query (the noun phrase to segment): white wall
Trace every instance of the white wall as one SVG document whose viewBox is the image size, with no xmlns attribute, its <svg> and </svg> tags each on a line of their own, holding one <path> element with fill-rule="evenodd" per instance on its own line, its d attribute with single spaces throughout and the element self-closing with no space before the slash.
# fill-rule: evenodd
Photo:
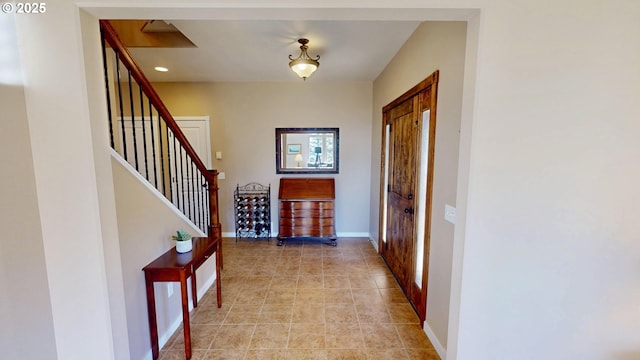
<svg viewBox="0 0 640 360">
<path fill-rule="evenodd" d="M 107 286 L 102 227 L 87 96 L 87 80 L 85 76 L 79 13 L 77 6 L 70 1 L 59 1 L 47 7 L 46 15 L 16 16 L 17 34 L 21 60 L 24 69 L 26 109 L 32 155 L 37 203 L 46 270 L 57 357 L 61 359 L 85 359 L 87 354 L 95 354 L 98 359 L 114 359 L 114 347 Z"/>
<path fill-rule="evenodd" d="M 320 175 L 292 175 L 314 177 L 336 177 L 336 229 L 339 234 L 351 233 L 368 234 L 369 169 L 371 126 L 371 104 L 372 84 L 367 82 L 322 83 L 310 81 L 295 83 L 155 83 L 155 88 L 174 116 L 207 115 L 211 116 L 212 152 L 222 151 L 223 160 L 213 160 L 213 167 L 225 174 L 226 180 L 219 180 L 219 195 L 222 230 L 226 233 L 234 233 L 233 192 L 237 184 L 244 185 L 250 182 L 271 184 L 273 232 L 277 232 L 277 200 L 280 176 L 275 173 L 275 127 L 338 127 L 340 132 L 340 173 Z"/>
<path fill-rule="evenodd" d="M 372 189 L 379 189 L 371 192 L 371 203 L 370 232 L 378 239 L 379 214 L 380 160 L 382 132 L 382 108 L 437 70 L 439 71 L 436 119 L 436 133 L 434 163 L 434 174 L 427 301 L 427 312 L 425 324 L 429 332 L 433 332 L 432 340 L 440 350 L 447 347 L 447 340 L 454 225 L 444 220 L 444 204 L 456 205 L 456 191 L 460 126 L 465 53 L 466 22 L 425 22 L 419 26 L 376 80 L 374 86 L 372 154 L 371 161 L 371 175 Z"/>
<path fill-rule="evenodd" d="M 104 73 L 102 68 L 95 66 L 90 66 L 86 68 L 88 101 L 91 120 L 91 128 L 93 144 L 93 156 L 95 167 L 101 226 L 101 231 L 103 239 L 102 245 L 104 253 L 106 273 L 106 283 L 108 291 L 111 322 L 111 331 L 113 338 L 114 358 L 120 360 L 129 360 L 129 341 L 127 325 L 122 267 L 117 221 L 114 188 L 112 176 L 111 157 L 107 110 L 105 99 L 106 93 L 103 83 Z M 100 42 L 100 30 L 95 18 L 85 12 L 81 12 L 83 47 L 85 59 L 88 63 L 101 63 L 102 48 Z"/>
<path fill-rule="evenodd" d="M 640 46 L 638 42 L 640 3 L 631 1 L 585 2 L 558 1 L 551 3 L 494 1 L 481 12 L 475 106 L 472 135 L 461 294 L 460 329 L 456 359 L 634 359 L 640 357 L 640 270 L 640 233 L 634 220 L 640 216 L 640 170 L 637 165 L 640 149 L 637 101 L 640 97 Z"/>
<path fill-rule="evenodd" d="M 0 243 L 0 347 L 3 357 L 9 359 L 57 359 L 55 337 L 44 253 L 42 233 L 39 216 L 32 155 L 23 85 L 16 41 L 0 42 L 0 54 L 14 54 L 14 57 L 4 55 L 0 71 L 0 154 L 0 186 L 0 228 L 4 234 Z M 0 15 L 0 38 L 11 39 L 9 35 L 15 35 L 15 24 L 12 17 Z M 34 346 L 34 339 L 37 339 L 38 346 Z M 14 70 L 12 74 L 6 70 Z"/>
</svg>

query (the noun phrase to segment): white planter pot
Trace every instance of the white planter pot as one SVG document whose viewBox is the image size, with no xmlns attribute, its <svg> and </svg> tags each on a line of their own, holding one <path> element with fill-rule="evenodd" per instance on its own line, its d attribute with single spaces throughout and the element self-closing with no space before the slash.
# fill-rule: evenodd
<svg viewBox="0 0 640 360">
<path fill-rule="evenodd" d="M 183 253 L 190 252 L 192 249 L 193 244 L 193 240 L 191 239 L 187 241 L 176 241 L 176 251 L 179 253 Z"/>
</svg>

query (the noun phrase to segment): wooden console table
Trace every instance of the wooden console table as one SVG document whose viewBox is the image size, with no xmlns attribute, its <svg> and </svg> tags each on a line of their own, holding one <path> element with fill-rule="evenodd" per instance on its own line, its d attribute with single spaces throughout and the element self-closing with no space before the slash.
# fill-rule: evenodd
<svg viewBox="0 0 640 360">
<path fill-rule="evenodd" d="M 281 178 L 279 190 L 279 223 L 278 246 L 282 245 L 287 238 L 302 237 L 316 237 L 329 239 L 332 246 L 336 246 L 335 215 L 334 205 L 335 193 L 335 182 L 333 178 Z"/>
<path fill-rule="evenodd" d="M 193 251 L 186 253 L 177 253 L 174 247 L 143 268 L 145 279 L 149 324 L 153 358 L 158 360 L 159 352 L 154 287 L 154 282 L 180 282 L 183 320 L 184 338 L 186 359 L 191 359 L 191 344 L 188 299 L 187 278 L 192 277 L 191 286 L 192 298 L 194 309 L 197 305 L 196 269 L 202 265 L 215 251 L 216 255 L 216 282 L 217 306 L 221 308 L 221 287 L 220 268 L 221 264 L 220 239 L 216 237 L 193 238 Z"/>
</svg>

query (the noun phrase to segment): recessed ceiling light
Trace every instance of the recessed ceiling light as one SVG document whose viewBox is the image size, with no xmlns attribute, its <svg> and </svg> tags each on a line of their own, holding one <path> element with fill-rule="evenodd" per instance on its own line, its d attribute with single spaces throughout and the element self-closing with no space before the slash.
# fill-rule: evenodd
<svg viewBox="0 0 640 360">
<path fill-rule="evenodd" d="M 156 66 L 154 69 L 157 71 L 162 72 L 168 72 L 169 69 L 165 67 L 160 66 Z"/>
</svg>

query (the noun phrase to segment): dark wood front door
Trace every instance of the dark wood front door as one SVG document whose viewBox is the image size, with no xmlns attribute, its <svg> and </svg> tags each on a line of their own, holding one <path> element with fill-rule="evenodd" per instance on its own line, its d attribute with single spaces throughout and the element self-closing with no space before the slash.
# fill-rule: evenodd
<svg viewBox="0 0 640 360">
<path fill-rule="evenodd" d="M 413 272 L 414 232 L 415 226 L 414 222 L 416 162 L 416 143 L 418 124 L 416 107 L 417 99 L 413 98 L 400 104 L 388 112 L 388 157 L 387 216 L 386 243 L 382 250 L 382 254 L 404 291 L 408 294 L 413 276 Z"/>
<path fill-rule="evenodd" d="M 426 317 L 426 298 L 428 278 L 429 244 L 435 132 L 435 112 L 438 72 L 436 72 L 383 109 L 383 155 L 381 183 L 381 233 L 380 252 L 423 322 Z"/>
</svg>

